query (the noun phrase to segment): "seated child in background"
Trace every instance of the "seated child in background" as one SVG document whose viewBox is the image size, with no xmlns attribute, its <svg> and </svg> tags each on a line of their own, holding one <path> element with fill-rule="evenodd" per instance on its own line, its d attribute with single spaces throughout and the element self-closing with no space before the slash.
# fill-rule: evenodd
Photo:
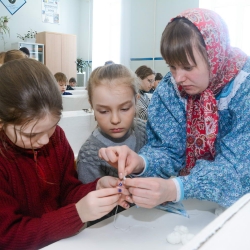
<svg viewBox="0 0 250 250">
<path fill-rule="evenodd" d="M 119 64 L 113 64 L 96 68 L 91 74 L 88 83 L 88 93 L 90 105 L 94 111 L 95 116 L 98 126 L 87 140 L 82 146 L 78 154 L 77 163 L 78 178 L 84 183 L 88 183 L 98 178 L 105 176 L 118 176 L 117 169 L 111 166 L 105 161 L 99 158 L 98 153 L 99 149 L 103 147 L 126 145 L 136 152 L 138 152 L 146 142 L 147 138 L 145 126 L 146 126 L 145 122 L 140 119 L 135 118 L 136 112 L 137 88 L 137 78 L 134 73 L 129 70 L 124 66 Z M 113 212 L 108 215 L 114 215 L 114 210 Z"/>
<path fill-rule="evenodd" d="M 67 78 L 65 74 L 61 72 L 57 72 L 54 76 L 55 77 L 62 95 L 72 95 L 72 93 L 68 92 L 66 92 L 67 82 Z"/>
<path fill-rule="evenodd" d="M 123 187 L 118 187 L 119 180 L 113 177 L 105 177 L 88 184 L 82 184 L 77 178 L 77 173 L 74 166 L 74 155 L 62 129 L 57 125 L 60 119 L 62 110 L 62 99 L 55 79 L 46 66 L 35 60 L 27 58 L 11 61 L 0 67 L 0 122 L 0 202 L 1 206 L 0 213 L 0 249 L 39 249 L 58 240 L 75 235 L 81 230 L 85 222 L 97 219 L 108 213 L 119 204 L 125 207 L 125 203 L 119 193 L 121 190 L 125 196 L 129 192 Z"/>
<path fill-rule="evenodd" d="M 15 50 L 10 50 L 6 52 L 5 53 L 4 59 L 4 63 L 14 60 L 25 58 L 26 58 L 26 54 L 23 52 L 19 50 L 17 50 L 13 49 Z"/>
<path fill-rule="evenodd" d="M 24 54 L 25 52 L 26 57 L 30 57 L 30 53 L 29 49 L 25 47 L 21 47 L 19 50 L 23 52 Z"/>
<path fill-rule="evenodd" d="M 69 84 L 67 86 L 66 90 L 74 90 L 74 89 L 76 86 L 76 79 L 73 77 L 72 76 L 69 80 Z"/>
<path fill-rule="evenodd" d="M 163 77 L 161 73 L 156 73 L 155 76 L 154 86 L 153 86 L 149 92 L 149 93 L 153 93 L 161 80 L 162 80 Z"/>
</svg>

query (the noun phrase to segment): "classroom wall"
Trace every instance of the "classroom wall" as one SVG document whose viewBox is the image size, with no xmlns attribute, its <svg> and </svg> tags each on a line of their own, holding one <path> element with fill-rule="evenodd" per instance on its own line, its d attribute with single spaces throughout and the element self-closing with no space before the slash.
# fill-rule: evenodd
<svg viewBox="0 0 250 250">
<path fill-rule="evenodd" d="M 48 31 L 62 33 L 73 34 L 77 35 L 78 40 L 77 42 L 79 46 L 79 40 L 80 38 L 79 33 L 81 25 L 80 26 L 81 1 L 85 0 L 80 0 L 60 1 L 60 10 L 61 14 L 60 19 L 60 24 L 51 24 L 42 22 L 41 14 L 42 2 L 41 0 L 26 0 L 26 2 L 15 14 L 11 15 L 2 3 L 0 1 L 0 16 L 7 16 L 11 18 L 8 24 L 10 31 L 10 37 L 7 35 L 3 35 L 6 42 L 6 50 L 11 49 L 11 44 L 16 42 L 21 41 L 17 36 L 17 32 L 22 35 L 30 29 L 35 30 L 38 32 Z M 4 51 L 3 44 L 0 38 L 0 51 Z"/>
<path fill-rule="evenodd" d="M 142 65 L 146 65 L 152 68 L 157 72 L 161 72 L 164 76 L 168 71 L 167 67 L 164 60 L 149 60 L 149 58 L 161 58 L 160 49 L 160 45 L 161 35 L 165 27 L 171 18 L 175 16 L 184 10 L 191 8 L 199 7 L 199 0 L 133 0 L 133 7 L 131 10 L 131 15 L 133 18 L 133 23 L 131 23 L 130 32 L 130 57 L 136 59 L 136 61 L 130 61 L 130 68 L 135 71 L 138 67 Z"/>
<path fill-rule="evenodd" d="M 199 0 L 122 0 L 122 15 L 121 26 L 122 30 L 121 39 L 121 63 L 135 71 L 140 66 L 145 64 L 164 75 L 169 70 L 163 60 L 152 60 L 152 58 L 161 58 L 160 51 L 160 41 L 162 32 L 170 19 L 185 9 L 191 8 L 199 6 Z M 0 16 L 7 16 L 11 17 L 9 22 L 10 32 L 10 37 L 5 34 L 6 47 L 5 51 L 11 48 L 11 44 L 20 40 L 16 37 L 17 33 L 24 34 L 30 28 L 38 32 L 47 31 L 72 34 L 77 34 L 77 57 L 92 61 L 92 9 L 93 7 L 92 0 L 82 0 L 60 1 L 60 12 L 61 10 L 60 24 L 53 24 L 43 23 L 41 17 L 41 0 L 27 0 L 23 7 L 12 16 L 0 2 Z M 0 39 L 0 51 L 3 51 L 3 43 Z M 131 57 L 137 59 L 137 61 L 131 61 Z M 87 71 L 87 80 L 89 75 Z"/>
</svg>

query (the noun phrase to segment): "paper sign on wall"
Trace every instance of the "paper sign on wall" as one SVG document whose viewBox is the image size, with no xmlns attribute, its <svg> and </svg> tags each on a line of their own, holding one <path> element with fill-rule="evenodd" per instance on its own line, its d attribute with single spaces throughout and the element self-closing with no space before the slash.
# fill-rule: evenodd
<svg viewBox="0 0 250 250">
<path fill-rule="evenodd" d="M 42 0 L 42 22 L 55 24 L 59 24 L 60 22 L 60 1 L 58 0 L 57 1 L 51 0 Z"/>
<path fill-rule="evenodd" d="M 25 0 L 1 0 L 2 3 L 6 8 L 12 15 L 20 9 L 26 2 Z"/>
</svg>

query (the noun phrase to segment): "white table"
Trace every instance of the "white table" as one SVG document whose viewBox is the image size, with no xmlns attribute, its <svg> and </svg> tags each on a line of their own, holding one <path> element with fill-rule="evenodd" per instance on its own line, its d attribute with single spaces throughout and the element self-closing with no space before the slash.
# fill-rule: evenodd
<svg viewBox="0 0 250 250">
<path fill-rule="evenodd" d="M 82 145 L 88 138 L 97 125 L 97 124 L 94 117 L 94 113 L 87 113 L 82 110 L 78 111 L 63 111 L 62 113 L 62 117 L 59 123 L 59 125 L 64 131 L 72 149 L 73 149 L 75 158 L 77 158 L 78 153 Z"/>
<path fill-rule="evenodd" d="M 215 249 L 224 250 L 249 250 L 250 248 L 249 226 L 250 218 L 250 194 L 248 193 L 236 202 L 200 232 L 189 242 L 183 247 L 183 250 L 199 249 L 200 250 L 211 250 Z"/>
<path fill-rule="evenodd" d="M 180 225 L 188 226 L 190 233 L 196 234 L 207 225 L 214 220 L 215 216 L 213 212 L 218 205 L 213 203 L 197 201 L 196 199 L 183 202 L 190 214 L 190 218 L 186 218 L 182 216 L 155 209 L 148 209 L 132 207 L 126 211 L 122 212 L 117 215 L 117 221 L 115 225 L 123 229 L 116 229 L 113 222 L 114 216 L 85 229 L 77 235 L 66 239 L 61 240 L 44 248 L 44 250 L 85 249 L 98 250 L 102 249 L 113 250 L 153 250 L 151 249 L 160 250 L 173 250 L 182 248 L 183 244 L 173 245 L 169 244 L 166 240 L 167 235 L 173 231 L 175 226 Z M 194 209 L 199 207 L 199 210 Z"/>
</svg>

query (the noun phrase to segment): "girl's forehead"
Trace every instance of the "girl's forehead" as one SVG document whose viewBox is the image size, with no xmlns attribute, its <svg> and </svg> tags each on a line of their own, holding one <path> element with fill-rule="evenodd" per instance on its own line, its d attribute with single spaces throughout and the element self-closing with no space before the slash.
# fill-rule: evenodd
<svg viewBox="0 0 250 250">
<path fill-rule="evenodd" d="M 51 128 L 57 124 L 59 122 L 60 118 L 52 115 L 53 114 L 49 114 L 44 117 L 39 119 L 35 119 L 28 122 L 22 125 L 16 125 L 14 129 L 19 130 L 23 132 L 24 133 L 40 133 L 45 131 Z"/>
</svg>

